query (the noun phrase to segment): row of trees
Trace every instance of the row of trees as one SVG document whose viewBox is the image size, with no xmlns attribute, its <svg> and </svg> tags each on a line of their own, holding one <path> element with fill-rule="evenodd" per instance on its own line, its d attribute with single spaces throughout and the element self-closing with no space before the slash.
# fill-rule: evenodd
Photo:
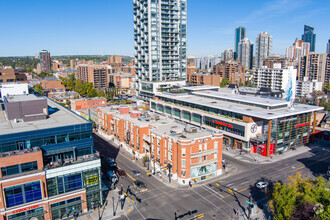
<svg viewBox="0 0 330 220">
<path fill-rule="evenodd" d="M 24 68 L 26 72 L 32 72 L 33 69 L 36 68 L 37 65 L 39 61 L 39 59 L 32 57 L 0 57 L 0 66 L 10 66 L 13 68 L 19 67 L 20 68 Z"/>
<path fill-rule="evenodd" d="M 274 220 L 291 219 L 297 220 L 300 219 L 309 219 L 313 220 L 324 219 L 330 219 L 330 186 L 328 181 L 322 177 L 318 177 L 317 179 L 312 179 L 308 178 L 304 179 L 302 178 L 300 173 L 298 172 L 296 176 L 289 176 L 288 181 L 289 179 L 289 184 L 276 183 L 274 188 L 271 194 L 271 199 L 269 203 L 269 206 L 274 216 Z"/>
<path fill-rule="evenodd" d="M 59 77 L 62 81 L 63 85 L 65 85 L 67 90 L 72 90 L 78 92 L 81 96 L 88 97 L 104 97 L 108 100 L 114 100 L 114 97 L 118 96 L 118 91 L 115 87 L 105 89 L 105 91 L 100 91 L 94 88 L 93 84 L 88 82 L 83 82 L 83 81 L 79 79 L 75 79 L 75 75 L 73 74 L 69 74 L 67 78 L 65 78 Z"/>
</svg>

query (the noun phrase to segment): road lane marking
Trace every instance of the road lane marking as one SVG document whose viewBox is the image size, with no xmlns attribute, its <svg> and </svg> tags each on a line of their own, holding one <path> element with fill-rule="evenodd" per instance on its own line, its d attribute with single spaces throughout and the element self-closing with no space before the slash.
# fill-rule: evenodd
<svg viewBox="0 0 330 220">
<path fill-rule="evenodd" d="M 191 187 L 196 187 L 196 185 L 194 185 Z"/>
<path fill-rule="evenodd" d="M 244 184 L 249 182 L 250 181 L 246 181 L 244 182 L 243 182 L 239 185 L 244 185 Z"/>
<path fill-rule="evenodd" d="M 175 186 L 172 186 L 170 187 L 175 188 Z"/>
<path fill-rule="evenodd" d="M 306 165 L 306 166 L 304 165 L 295 169 L 290 171 L 289 173 L 294 172 L 301 169 L 305 168 L 307 166 L 311 165 L 315 164 L 319 162 L 327 159 L 330 158 L 330 156 L 326 157 L 322 159 L 315 161 Z"/>
<path fill-rule="evenodd" d="M 136 179 L 134 178 L 126 172 L 126 175 L 132 179 L 134 181 L 136 181 Z M 117 167 L 120 169 L 121 169 L 118 165 Z"/>
<path fill-rule="evenodd" d="M 130 212 L 131 210 L 132 209 L 128 209 L 127 212 Z"/>
<path fill-rule="evenodd" d="M 194 190 L 192 190 L 192 191 L 206 201 L 214 206 L 215 208 L 216 209 L 222 212 L 229 217 L 232 217 L 230 216 L 225 212 L 213 203 L 204 197 L 200 194 Z"/>
<path fill-rule="evenodd" d="M 227 195 L 220 199 L 224 199 L 235 194 L 239 192 L 245 191 L 246 190 L 251 188 L 249 187 L 242 189 L 238 191 L 231 193 Z"/>
</svg>

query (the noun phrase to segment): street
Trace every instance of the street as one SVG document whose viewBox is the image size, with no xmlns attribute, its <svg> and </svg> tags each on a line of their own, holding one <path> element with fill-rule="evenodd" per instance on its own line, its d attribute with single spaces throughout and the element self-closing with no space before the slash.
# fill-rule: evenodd
<svg viewBox="0 0 330 220">
<path fill-rule="evenodd" d="M 170 187 L 160 181 L 157 175 L 149 177 L 146 175 L 147 170 L 136 165 L 129 153 L 122 149 L 117 148 L 98 136 L 93 135 L 95 148 L 105 157 L 115 158 L 119 169 L 125 170 L 128 175 L 125 179 L 120 177 L 117 187 L 122 187 L 125 192 L 129 185 L 132 192 L 131 198 L 136 202 L 135 208 L 125 216 L 122 216 L 118 219 L 189 219 L 196 215 L 201 214 L 206 219 L 233 219 L 235 210 L 247 219 L 248 213 L 248 205 L 246 201 L 250 201 L 255 203 L 264 201 L 266 190 L 256 189 L 255 184 L 259 181 L 265 181 L 269 182 L 271 187 L 273 181 L 281 181 L 285 182 L 289 175 L 295 175 L 296 172 L 301 172 L 303 177 L 311 177 L 324 174 L 330 162 L 330 154 L 327 150 L 317 149 L 286 159 L 274 163 L 264 164 L 255 164 L 247 163 L 225 156 L 224 157 L 232 171 L 229 175 L 223 175 L 199 184 L 193 185 L 193 187 Z M 147 184 L 148 191 L 140 192 L 132 187 L 135 180 L 140 180 Z M 130 171 L 137 170 L 141 171 L 141 176 L 136 176 Z"/>
</svg>

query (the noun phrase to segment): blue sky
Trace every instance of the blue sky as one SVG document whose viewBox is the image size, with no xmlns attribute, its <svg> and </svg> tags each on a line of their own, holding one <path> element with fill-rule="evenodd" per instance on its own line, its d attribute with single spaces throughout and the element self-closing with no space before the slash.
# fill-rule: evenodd
<svg viewBox="0 0 330 220">
<path fill-rule="evenodd" d="M 51 55 L 75 55 L 96 54 L 100 55 L 109 54 L 126 55 L 133 56 L 134 52 L 133 29 L 133 0 L 30 0 L 12 0 L 8 1 L 2 0 L 1 4 L 0 23 L 1 30 L 0 39 L 0 56 L 18 56 L 33 55 L 44 49 L 50 50 Z M 326 49 L 326 44 L 330 36 L 330 21 L 329 23 L 330 0 L 239 0 L 234 1 L 212 0 L 188 0 L 188 56 L 196 56 L 219 55 L 225 49 L 234 47 L 234 33 L 235 27 L 242 25 L 247 28 L 247 37 L 254 42 L 257 34 L 263 31 L 269 32 L 273 37 L 273 53 L 285 54 L 285 48 L 293 44 L 296 37 L 301 38 L 304 24 L 314 26 L 316 35 L 316 53 L 324 53 Z"/>
</svg>

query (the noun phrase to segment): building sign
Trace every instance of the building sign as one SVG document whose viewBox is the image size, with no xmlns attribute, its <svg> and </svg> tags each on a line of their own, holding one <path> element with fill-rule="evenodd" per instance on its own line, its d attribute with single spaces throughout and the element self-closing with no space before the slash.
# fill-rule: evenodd
<svg viewBox="0 0 330 220">
<path fill-rule="evenodd" d="M 16 214 L 21 212 L 30 211 L 31 210 L 39 207 L 39 205 L 34 205 L 32 206 L 20 209 L 15 210 L 11 213 L 13 214 Z"/>
<path fill-rule="evenodd" d="M 213 123 L 227 127 L 232 128 L 234 127 L 230 124 L 225 123 L 213 120 L 212 121 Z"/>
<path fill-rule="evenodd" d="M 207 174 L 208 174 L 217 170 L 217 162 L 216 162 L 214 163 L 213 163 L 209 165 L 202 166 L 197 168 L 191 168 L 191 178 L 197 177 L 200 176 Z"/>
<path fill-rule="evenodd" d="M 296 128 L 300 127 L 311 124 L 308 122 L 305 123 L 300 124 L 293 126 Z"/>
<path fill-rule="evenodd" d="M 85 182 L 87 185 L 97 183 L 98 181 L 98 176 L 94 176 L 87 178 L 85 181 Z"/>
</svg>

